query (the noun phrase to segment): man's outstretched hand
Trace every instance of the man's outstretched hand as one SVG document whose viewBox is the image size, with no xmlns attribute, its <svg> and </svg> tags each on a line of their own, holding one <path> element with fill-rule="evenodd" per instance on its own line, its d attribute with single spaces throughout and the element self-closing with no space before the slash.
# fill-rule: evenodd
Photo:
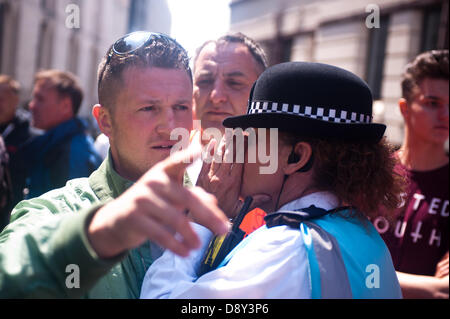
<svg viewBox="0 0 450 319">
<path fill-rule="evenodd" d="M 184 213 L 188 210 L 197 223 L 201 224 L 217 234 L 225 234 L 228 230 L 229 226 L 227 218 L 218 207 L 216 198 L 199 187 L 187 188 L 183 186 L 181 181 L 186 167 L 196 158 L 200 156 L 201 150 L 188 149 L 174 154 L 165 160 L 157 164 L 148 171 L 131 187 L 119 197 L 103 206 L 96 212 L 89 225 L 87 232 L 89 241 L 99 257 L 106 258 L 113 257 L 129 249 L 135 248 L 147 240 L 151 240 L 161 246 L 168 249 L 181 256 L 187 256 L 191 250 L 199 247 L 200 243 L 199 239 L 189 223 L 191 219 Z"/>
</svg>

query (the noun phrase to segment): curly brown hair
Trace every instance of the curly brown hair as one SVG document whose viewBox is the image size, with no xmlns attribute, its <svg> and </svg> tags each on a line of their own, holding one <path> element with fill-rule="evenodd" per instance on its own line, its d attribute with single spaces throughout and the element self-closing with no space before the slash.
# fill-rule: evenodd
<svg viewBox="0 0 450 319">
<path fill-rule="evenodd" d="M 377 143 L 352 142 L 337 140 L 328 140 L 296 137 L 287 133 L 280 134 L 291 146 L 300 141 L 308 142 L 313 150 L 313 186 L 320 190 L 333 192 L 340 200 L 343 205 L 349 205 L 357 209 L 352 211 L 356 216 L 370 218 L 382 215 L 389 217 L 389 213 L 399 207 L 401 203 L 401 198 L 406 184 L 403 175 L 394 169 L 397 162 L 394 153 L 394 147 L 387 142 L 385 138 Z"/>
</svg>

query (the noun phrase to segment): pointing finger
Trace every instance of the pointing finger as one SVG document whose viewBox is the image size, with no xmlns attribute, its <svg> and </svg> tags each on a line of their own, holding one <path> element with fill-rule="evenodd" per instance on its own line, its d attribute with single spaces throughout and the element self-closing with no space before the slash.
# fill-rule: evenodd
<svg viewBox="0 0 450 319">
<path fill-rule="evenodd" d="M 158 164 L 157 165 L 162 168 L 162 169 L 169 177 L 174 179 L 178 179 L 182 177 L 186 168 L 196 160 L 201 157 L 202 150 L 200 145 L 195 144 L 191 144 L 186 150 L 179 151 L 172 154 L 166 159 Z"/>
<path fill-rule="evenodd" d="M 199 187 L 194 187 L 187 190 L 190 192 L 191 196 L 188 197 L 188 206 L 190 211 L 190 215 L 194 218 L 195 222 L 199 223 L 208 228 L 212 231 L 217 234 L 225 234 L 229 229 L 229 223 L 227 218 L 223 212 L 218 208 L 216 199 L 213 195 L 209 194 Z"/>
</svg>

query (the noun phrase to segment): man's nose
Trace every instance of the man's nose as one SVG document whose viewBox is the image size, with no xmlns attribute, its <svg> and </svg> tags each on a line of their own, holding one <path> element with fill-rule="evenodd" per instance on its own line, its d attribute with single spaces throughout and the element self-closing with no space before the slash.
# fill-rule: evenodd
<svg viewBox="0 0 450 319">
<path fill-rule="evenodd" d="M 222 80 L 218 79 L 214 82 L 214 86 L 211 92 L 210 97 L 211 101 L 215 104 L 219 104 L 225 102 L 227 99 L 225 84 Z"/>
<path fill-rule="evenodd" d="M 171 131 L 175 128 L 175 121 L 174 112 L 171 107 L 160 112 L 158 119 L 158 124 L 157 122 L 156 130 L 158 134 L 165 134 L 170 135 Z"/>
</svg>

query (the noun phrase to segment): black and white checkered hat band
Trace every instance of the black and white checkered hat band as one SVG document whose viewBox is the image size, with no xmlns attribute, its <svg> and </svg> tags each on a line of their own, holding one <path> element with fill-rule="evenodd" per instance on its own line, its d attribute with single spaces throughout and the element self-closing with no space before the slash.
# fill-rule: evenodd
<svg viewBox="0 0 450 319">
<path fill-rule="evenodd" d="M 370 124 L 372 119 L 370 115 L 329 108 L 310 106 L 306 106 L 291 104 L 263 101 L 253 101 L 247 114 L 268 113 L 280 113 L 296 115 L 336 123 L 347 123 Z"/>
</svg>

